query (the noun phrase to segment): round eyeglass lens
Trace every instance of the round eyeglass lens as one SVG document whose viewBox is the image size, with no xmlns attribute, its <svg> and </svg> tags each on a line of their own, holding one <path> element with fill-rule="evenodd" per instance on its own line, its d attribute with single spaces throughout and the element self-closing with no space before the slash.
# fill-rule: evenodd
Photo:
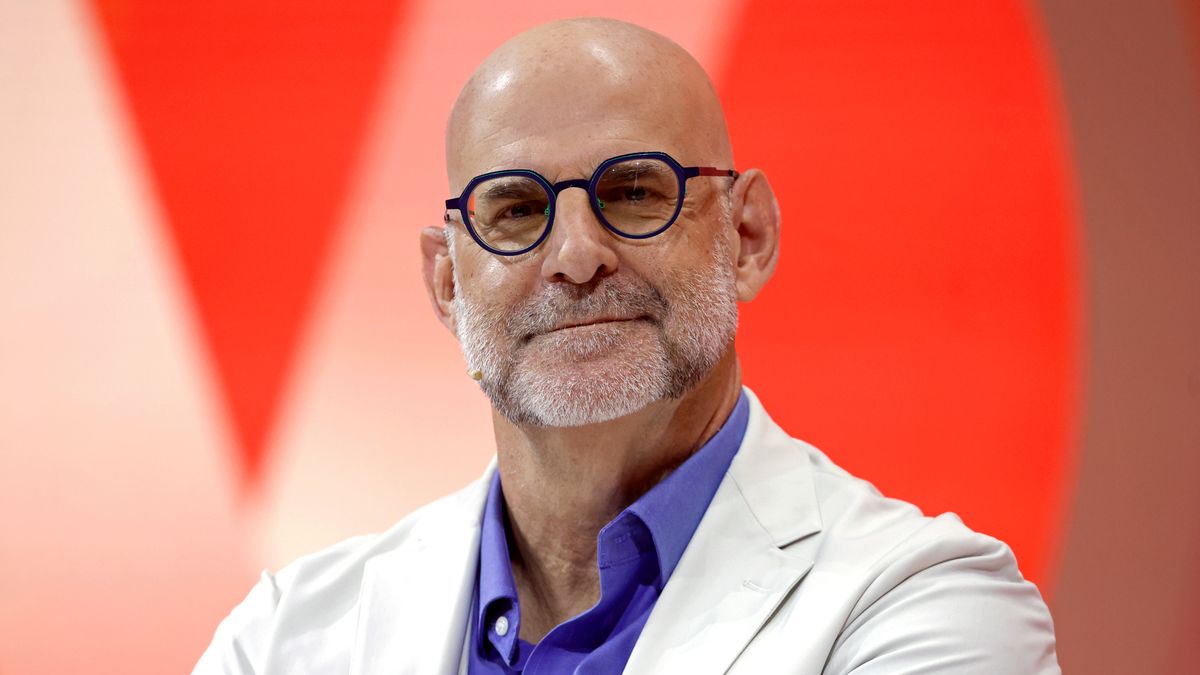
<svg viewBox="0 0 1200 675">
<path fill-rule="evenodd" d="M 520 251 L 533 245 L 540 238 L 548 223 L 550 198 L 545 188 L 536 180 L 528 176 L 514 175 L 504 175 L 482 181 L 474 187 L 468 198 L 468 216 L 470 224 L 476 235 L 492 248 L 501 251 Z"/>
<path fill-rule="evenodd" d="M 676 213 L 681 193 L 680 178 L 668 163 L 657 159 L 640 158 L 622 161 L 607 167 L 596 183 L 597 206 L 610 226 L 622 233 L 634 236 L 647 235 L 656 232 L 665 226 Z"/>
</svg>

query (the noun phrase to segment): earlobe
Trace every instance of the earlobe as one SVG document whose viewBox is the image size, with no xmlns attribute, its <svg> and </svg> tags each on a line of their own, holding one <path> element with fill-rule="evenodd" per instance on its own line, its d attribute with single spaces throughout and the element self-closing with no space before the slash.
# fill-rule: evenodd
<svg viewBox="0 0 1200 675">
<path fill-rule="evenodd" d="M 453 267 L 453 262 L 450 256 L 446 238 L 453 235 L 440 227 L 425 227 L 420 234 L 420 243 L 422 259 L 422 275 L 427 293 L 436 316 L 452 332 L 456 331 L 452 305 L 455 293 Z"/>
<path fill-rule="evenodd" d="M 765 285 L 772 275 L 775 268 L 778 256 L 781 219 L 778 203 L 766 176 L 761 170 L 751 169 L 741 175 L 734 187 L 735 220 L 739 242 L 735 271 L 738 299 L 744 302 L 752 300 Z"/>
</svg>

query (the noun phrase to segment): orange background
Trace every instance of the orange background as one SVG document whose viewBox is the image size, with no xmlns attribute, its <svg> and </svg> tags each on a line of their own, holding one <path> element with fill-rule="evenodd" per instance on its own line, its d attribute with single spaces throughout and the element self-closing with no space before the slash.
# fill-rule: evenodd
<svg viewBox="0 0 1200 675">
<path fill-rule="evenodd" d="M 477 477 L 492 452 L 486 400 L 465 376 L 456 343 L 431 317 L 418 279 L 417 230 L 439 222 L 446 189 L 440 136 L 450 104 L 472 67 L 505 38 L 547 19 L 596 13 L 583 2 L 285 1 L 162 3 L 128 0 L 28 3 L 0 2 L 0 298 L 0 634 L 0 672 L 169 672 L 189 669 L 220 619 L 247 591 L 258 572 L 350 535 L 384 528 L 412 509 Z M 661 31 L 690 49 L 711 73 L 726 106 L 738 169 L 764 168 L 780 196 L 785 228 L 779 270 L 765 294 L 743 309 L 738 340 L 747 382 L 791 434 L 816 443 L 844 467 L 930 512 L 956 511 L 968 525 L 1011 543 L 1025 575 L 1040 585 L 1056 617 L 1064 666 L 1086 672 L 1156 671 L 1193 662 L 1200 625 L 1200 504 L 1196 494 L 1200 378 L 1196 264 L 1200 263 L 1199 14 L 1171 2 L 1080 10 L 1068 3 L 695 0 L 680 6 L 616 0 L 602 11 Z M 1141 46 L 1103 64 L 1122 39 Z"/>
</svg>

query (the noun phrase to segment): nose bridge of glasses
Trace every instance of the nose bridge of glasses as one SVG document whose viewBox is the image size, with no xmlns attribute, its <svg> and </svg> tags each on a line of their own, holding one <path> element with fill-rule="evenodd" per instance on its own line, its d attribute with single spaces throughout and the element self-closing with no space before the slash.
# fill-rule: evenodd
<svg viewBox="0 0 1200 675">
<path fill-rule="evenodd" d="M 563 180 L 552 185 L 555 197 L 557 197 L 563 191 L 569 188 L 579 188 L 587 191 L 589 187 L 589 181 L 586 179 L 579 178 L 577 179 Z"/>
<path fill-rule="evenodd" d="M 578 211 L 571 209 L 564 211 L 562 206 L 558 206 L 555 210 L 554 220 L 562 225 L 557 225 L 553 228 L 560 232 L 559 236 L 573 236 L 566 234 L 567 230 L 572 230 L 574 226 L 567 223 L 583 218 L 585 229 L 590 229 L 598 215 L 596 208 L 589 191 L 590 183 L 589 179 L 577 178 L 573 179 L 560 181 L 551 185 L 553 192 L 553 198 L 556 203 L 564 191 L 570 188 L 578 188 L 586 192 L 581 197 L 585 206 Z M 568 229 L 564 231 L 563 226 Z"/>
<path fill-rule="evenodd" d="M 554 202 L 557 201 L 563 191 L 572 188 L 578 188 L 588 193 L 590 187 L 590 183 L 589 179 L 578 178 L 561 181 L 552 184 Z M 585 202 L 592 202 L 590 193 L 584 196 Z"/>
</svg>

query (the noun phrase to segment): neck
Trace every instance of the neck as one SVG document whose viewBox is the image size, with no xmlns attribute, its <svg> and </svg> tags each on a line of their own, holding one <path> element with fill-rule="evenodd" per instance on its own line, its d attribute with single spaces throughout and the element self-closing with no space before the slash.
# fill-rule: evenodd
<svg viewBox="0 0 1200 675">
<path fill-rule="evenodd" d="M 732 346 L 704 380 L 680 399 L 659 401 L 620 419 L 579 427 L 518 427 L 497 414 L 493 415 L 500 467 L 511 528 L 510 550 L 521 609 L 521 639 L 538 642 L 551 628 L 591 607 L 599 597 L 599 578 L 596 562 L 596 541 L 601 528 L 689 457 L 718 431 L 737 402 L 740 391 L 740 371 Z"/>
</svg>

